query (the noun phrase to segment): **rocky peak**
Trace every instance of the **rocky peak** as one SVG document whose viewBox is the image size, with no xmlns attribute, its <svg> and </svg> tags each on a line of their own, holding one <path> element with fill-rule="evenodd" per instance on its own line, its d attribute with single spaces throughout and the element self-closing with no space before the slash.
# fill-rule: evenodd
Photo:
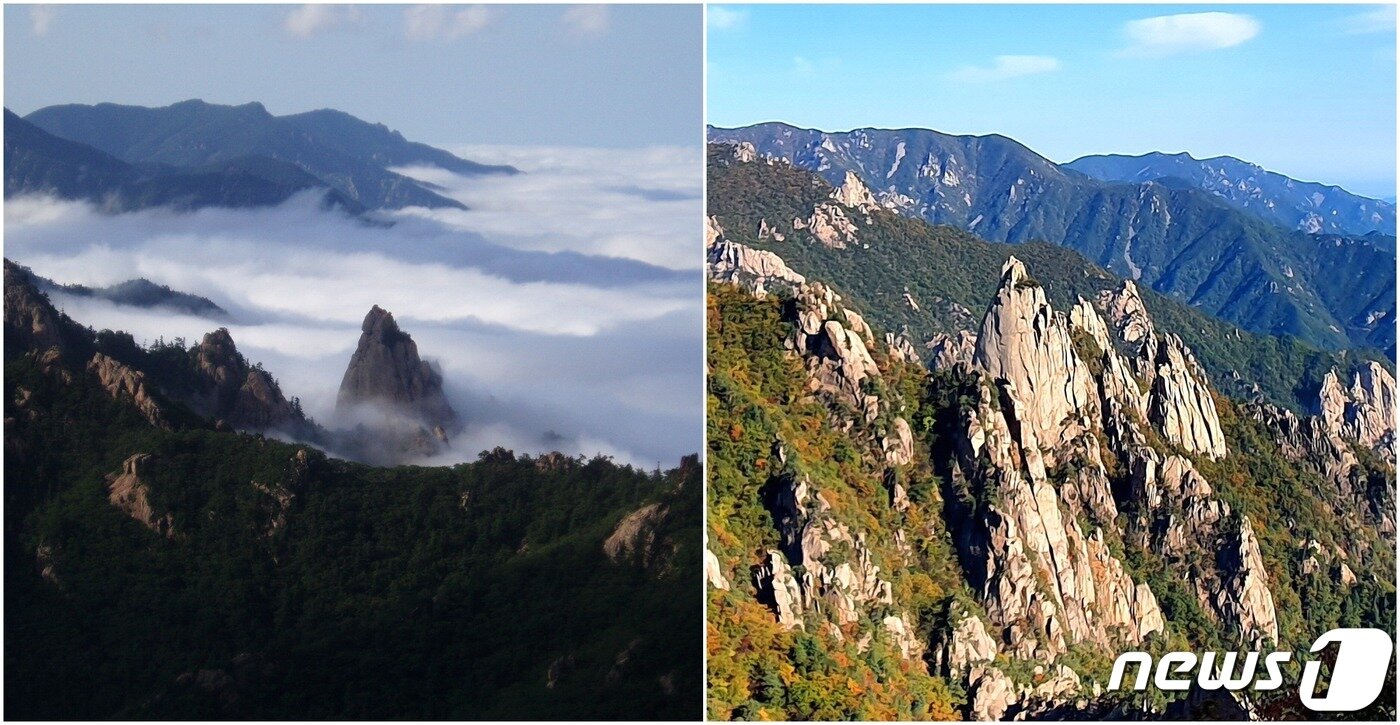
<svg viewBox="0 0 1400 725">
<path fill-rule="evenodd" d="M 196 370 L 205 383 L 205 390 L 191 402 L 197 410 L 208 417 L 224 421 L 235 428 L 261 430 L 306 422 L 304 417 L 284 396 L 276 382 L 269 373 L 259 367 L 252 367 L 238 350 L 228 329 L 221 328 L 206 334 L 195 350 Z"/>
<path fill-rule="evenodd" d="M 879 207 L 871 192 L 856 173 L 848 170 L 845 174 L 843 183 L 832 192 L 830 198 L 848 207 L 854 208 L 866 213 Z"/>
<path fill-rule="evenodd" d="M 1204 372 L 1184 343 L 1175 335 L 1167 334 L 1158 341 L 1147 368 L 1152 384 L 1149 401 L 1148 417 L 1167 440 L 1193 453 L 1216 459 L 1226 456 L 1227 451 L 1214 400 Z M 1142 353 L 1149 352 L 1145 346 Z"/>
<path fill-rule="evenodd" d="M 1120 339 L 1131 346 L 1150 341 L 1155 335 L 1154 326 L 1133 280 L 1125 280 L 1117 290 L 1102 290 L 1096 298 L 1099 307 L 1104 310 L 1109 322 Z"/>
<path fill-rule="evenodd" d="M 375 305 L 366 316 L 362 324 L 362 334 L 342 380 L 337 401 L 338 411 L 362 404 L 385 406 L 396 413 L 408 416 L 429 427 L 456 428 L 457 417 L 443 393 L 441 376 L 433 366 L 420 359 L 417 346 L 410 336 L 399 328 L 391 313 Z"/>
<path fill-rule="evenodd" d="M 1094 411 L 1095 393 L 1090 371 L 1076 353 L 1066 317 L 1051 308 L 1043 288 L 1031 278 L 1022 262 L 1011 256 L 1003 267 L 1000 286 L 982 321 L 973 356 L 973 364 L 985 371 L 1004 386 L 1009 396 L 1024 409 L 1021 419 L 1047 449 L 1053 449 L 1074 435 L 1078 427 L 1075 422 Z"/>
<path fill-rule="evenodd" d="M 1368 361 L 1355 372 L 1350 387 L 1343 388 L 1338 371 L 1334 368 L 1325 376 L 1319 394 L 1319 414 L 1328 433 L 1341 440 L 1357 444 L 1375 451 L 1393 463 L 1394 459 L 1396 382 L 1393 376 L 1379 363 Z"/>
</svg>

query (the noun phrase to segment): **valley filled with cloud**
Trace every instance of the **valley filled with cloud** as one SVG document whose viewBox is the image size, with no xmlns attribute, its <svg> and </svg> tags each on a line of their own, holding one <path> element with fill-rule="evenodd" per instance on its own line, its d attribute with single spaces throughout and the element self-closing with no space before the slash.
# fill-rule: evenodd
<svg viewBox="0 0 1400 725">
<path fill-rule="evenodd" d="M 451 149 L 476 161 L 516 165 L 524 174 L 465 178 L 430 168 L 400 169 L 467 205 L 469 210 L 412 208 L 357 217 L 323 209 L 315 192 L 304 193 L 273 209 L 204 209 L 184 214 L 162 209 L 107 215 L 86 203 L 31 196 L 8 200 L 5 216 L 6 256 L 59 283 L 104 286 L 140 277 L 210 299 L 230 313 L 218 320 L 55 292 L 54 303 L 84 325 L 129 331 L 141 342 L 181 337 L 193 345 L 204 333 L 226 325 L 244 355 L 267 368 L 318 423 L 336 430 L 335 398 L 366 312 L 375 304 L 391 311 L 425 357 L 440 367 L 449 399 L 466 423 L 448 452 L 424 463 L 453 463 L 498 445 L 524 453 L 604 454 L 641 467 L 670 466 L 701 443 L 702 318 L 697 230 L 701 218 L 700 149 L 667 147 L 635 150 L 472 146 Z"/>
</svg>

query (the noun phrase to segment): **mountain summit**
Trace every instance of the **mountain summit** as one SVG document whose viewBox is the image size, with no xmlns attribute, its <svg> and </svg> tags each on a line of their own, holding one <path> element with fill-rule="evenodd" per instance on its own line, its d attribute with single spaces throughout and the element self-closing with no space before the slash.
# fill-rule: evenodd
<svg viewBox="0 0 1400 725">
<path fill-rule="evenodd" d="M 411 418 L 429 428 L 453 429 L 457 423 L 457 416 L 443 393 L 441 375 L 427 362 L 420 359 L 416 343 L 399 328 L 391 313 L 375 305 L 366 316 L 362 324 L 362 334 L 342 381 L 337 401 L 337 410 L 343 410 L 359 404 L 379 405 Z"/>
</svg>

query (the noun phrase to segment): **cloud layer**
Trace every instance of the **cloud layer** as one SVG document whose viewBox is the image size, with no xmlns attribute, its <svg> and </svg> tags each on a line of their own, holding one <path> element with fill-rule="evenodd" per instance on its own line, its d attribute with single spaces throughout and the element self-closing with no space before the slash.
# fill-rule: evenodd
<svg viewBox="0 0 1400 725">
<path fill-rule="evenodd" d="M 948 75 L 951 80 L 964 83 L 981 83 L 994 82 L 1007 79 L 1056 71 L 1060 68 L 1059 60 L 1051 56 L 1031 55 L 1002 55 L 996 57 L 989 66 L 964 66 L 955 70 Z"/>
<path fill-rule="evenodd" d="M 486 27 L 494 17 L 494 10 L 483 5 L 468 6 L 460 9 L 442 5 L 417 5 L 404 9 L 405 36 L 413 40 L 455 39 L 474 33 Z"/>
<path fill-rule="evenodd" d="M 316 4 L 305 4 L 289 11 L 284 19 L 283 28 L 287 34 L 300 38 L 307 38 L 326 30 L 360 23 L 360 12 L 357 7 L 346 5 Z"/>
<path fill-rule="evenodd" d="M 374 303 L 391 311 L 425 356 L 441 365 L 450 398 L 468 424 L 443 462 L 473 458 L 479 450 L 501 444 L 523 452 L 604 453 L 645 467 L 670 464 L 701 446 L 702 320 L 699 258 L 700 150 L 593 151 L 573 149 L 477 148 L 473 159 L 515 163 L 528 173 L 506 178 L 465 179 L 419 169 L 474 209 L 399 212 L 389 228 L 322 211 L 310 194 L 263 211 L 210 209 L 184 215 L 158 210 L 107 217 L 80 203 L 31 198 L 7 201 L 5 219 L 6 255 L 59 282 L 101 285 L 141 276 L 213 300 L 233 315 L 229 323 L 60 295 L 54 301 L 84 325 L 133 331 L 138 340 L 183 337 L 192 342 L 224 323 L 245 355 L 264 364 L 319 422 L 335 428 L 334 399 L 365 314 Z"/>
<path fill-rule="evenodd" d="M 563 13 L 561 17 L 562 22 L 575 34 L 587 36 L 601 35 L 607 31 L 610 25 L 610 11 L 608 6 L 604 5 L 594 4 L 590 5 L 571 5 Z"/>
<path fill-rule="evenodd" d="M 1237 46 L 1257 36 L 1261 29 L 1260 22 L 1248 15 L 1220 12 L 1202 12 L 1152 17 L 1131 21 L 1124 25 L 1123 32 L 1130 44 L 1119 53 L 1125 57 L 1162 57 L 1182 53 L 1216 50 Z"/>
</svg>

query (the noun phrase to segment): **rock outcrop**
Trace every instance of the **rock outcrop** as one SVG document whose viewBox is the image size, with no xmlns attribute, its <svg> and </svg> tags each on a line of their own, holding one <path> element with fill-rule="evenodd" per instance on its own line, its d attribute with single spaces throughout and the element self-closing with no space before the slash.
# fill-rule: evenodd
<svg viewBox="0 0 1400 725">
<path fill-rule="evenodd" d="M 862 332 L 869 333 L 859 316 L 851 317 L 839 306 L 840 298 L 828 287 L 819 283 L 801 285 L 796 291 L 797 328 L 791 343 L 805 361 L 809 378 L 809 388 L 833 395 L 864 414 L 867 420 L 873 420 L 878 409 L 878 400 L 865 393 L 862 383 L 868 378 L 879 375 L 879 369 L 871 356 Z"/>
<path fill-rule="evenodd" d="M 946 333 L 936 334 L 925 346 L 929 353 L 929 367 L 934 370 L 942 370 L 951 369 L 960 364 L 971 364 L 976 344 L 977 337 L 975 333 L 963 329 L 950 334 Z"/>
<path fill-rule="evenodd" d="M 652 565 L 660 554 L 665 554 L 657 550 L 657 527 L 669 510 L 664 504 L 653 503 L 636 510 L 623 517 L 602 545 L 605 555 L 614 563 L 621 563 L 629 561 L 639 561 L 644 568 Z"/>
<path fill-rule="evenodd" d="M 1103 290 L 1096 298 L 1097 305 L 1103 310 L 1119 339 L 1130 345 L 1150 344 L 1155 336 L 1155 331 L 1152 321 L 1133 281 L 1126 279 L 1117 290 Z"/>
<path fill-rule="evenodd" d="M 337 400 L 338 412 L 361 405 L 374 406 L 394 415 L 405 417 L 430 429 L 444 431 L 454 431 L 458 422 L 457 416 L 443 393 L 443 381 L 439 372 L 429 363 L 420 359 L 416 344 L 409 335 L 401 331 L 391 314 L 376 305 L 367 314 L 362 324 L 362 334 L 342 380 Z"/>
<path fill-rule="evenodd" d="M 170 538 L 175 535 L 173 519 L 169 513 L 158 515 L 150 502 L 149 489 L 142 476 L 153 461 L 149 454 L 139 453 L 126 458 L 121 473 L 112 474 L 107 477 L 108 500 L 114 506 L 143 525 L 162 536 Z"/>
<path fill-rule="evenodd" d="M 711 279 L 717 282 L 746 285 L 758 296 L 762 296 L 777 282 L 792 286 L 805 284 L 805 277 L 791 270 L 780 256 L 771 252 L 756 249 L 725 240 L 721 240 L 709 246 L 708 265 Z"/>
<path fill-rule="evenodd" d="M 116 400 L 130 402 L 148 422 L 157 427 L 170 428 L 164 412 L 155 400 L 147 383 L 145 375 L 101 353 L 95 353 L 87 365 L 87 370 L 98 377 L 100 385 Z"/>
<path fill-rule="evenodd" d="M 963 422 L 957 431 L 955 477 L 961 478 L 982 503 L 958 517 L 955 537 L 969 566 L 969 578 L 1009 652 L 1020 658 L 1049 661 L 1066 651 L 1070 644 L 1085 642 L 1108 646 L 1119 637 L 1128 642 L 1140 642 L 1164 623 L 1155 597 L 1149 587 L 1135 583 L 1107 544 L 1100 528 L 1086 534 L 1061 497 L 1069 490 L 1092 489 L 1089 499 L 1106 499 L 1107 479 L 1100 463 L 1090 474 L 1097 482 L 1057 488 L 1050 482 L 1042 450 L 1030 425 L 1019 418 L 1023 408 L 1004 396 L 996 402 L 991 383 L 982 372 L 972 371 L 968 383 L 979 394 L 976 406 L 963 412 Z M 1089 448 L 1075 457 L 1077 466 L 1096 465 Z"/>
<path fill-rule="evenodd" d="M 833 191 L 830 198 L 845 206 L 867 213 L 880 207 L 869 189 L 855 172 L 847 171 L 842 184 Z"/>
<path fill-rule="evenodd" d="M 803 605 L 803 595 L 792 570 L 781 552 L 769 550 L 764 565 L 755 572 L 755 585 L 758 592 L 760 601 L 764 601 L 774 609 L 779 625 L 791 630 L 801 626 L 801 612 Z"/>
<path fill-rule="evenodd" d="M 821 203 L 816 206 L 808 218 L 804 219 L 798 218 L 793 220 L 794 229 L 806 229 L 820 244 L 837 249 L 843 249 L 857 242 L 857 228 L 841 205 L 833 203 Z"/>
<path fill-rule="evenodd" d="M 44 295 L 35 288 L 30 280 L 30 272 L 5 258 L 3 275 L 4 293 L 4 336 L 6 344 L 15 348 L 42 352 L 52 349 L 62 350 L 65 346 L 57 313 Z"/>
<path fill-rule="evenodd" d="M 1278 623 L 1273 597 L 1268 587 L 1268 577 L 1250 521 L 1247 517 L 1242 519 L 1237 541 L 1221 553 L 1222 567 L 1226 571 L 1225 585 L 1216 595 L 1215 603 L 1218 610 L 1229 620 L 1236 624 L 1244 641 L 1256 649 L 1278 642 Z"/>
<path fill-rule="evenodd" d="M 704 563 L 704 568 L 706 579 L 709 585 L 714 588 L 727 591 L 730 589 L 730 583 L 724 575 L 718 557 L 706 547 L 704 554 L 705 558 Z"/>
<path fill-rule="evenodd" d="M 1148 418 L 1167 440 L 1192 453 L 1215 459 L 1224 457 L 1227 451 L 1214 400 L 1204 372 L 1179 337 L 1168 334 L 1160 339 L 1145 368 L 1149 373 L 1152 384 L 1148 408 Z"/>
<path fill-rule="evenodd" d="M 987 372 L 1005 392 L 1018 409 L 1015 415 L 1018 425 L 1024 425 L 1040 444 L 1051 450 L 1058 448 L 1083 429 L 1078 421 L 1096 414 L 1094 387 L 1089 369 L 1077 355 L 1065 316 L 1052 310 L 1042 287 L 1031 278 L 1020 261 L 1012 256 L 1003 267 L 1000 287 L 983 319 L 973 355 L 973 364 Z"/>
<path fill-rule="evenodd" d="M 1393 464 L 1395 460 L 1395 441 L 1396 385 L 1394 377 L 1381 365 L 1373 361 L 1366 361 L 1355 371 L 1350 387 L 1343 388 L 1338 371 L 1334 368 L 1324 378 L 1319 394 L 1318 411 L 1328 433 L 1338 439 L 1356 444 L 1375 452 Z"/>
<path fill-rule="evenodd" d="M 195 352 L 196 370 L 203 382 L 203 392 L 192 401 L 196 410 L 210 418 L 220 420 L 237 429 L 266 430 L 303 422 L 303 416 L 284 396 L 272 376 L 261 368 L 251 366 L 238 351 L 230 333 L 225 327 L 205 335 Z"/>
</svg>

